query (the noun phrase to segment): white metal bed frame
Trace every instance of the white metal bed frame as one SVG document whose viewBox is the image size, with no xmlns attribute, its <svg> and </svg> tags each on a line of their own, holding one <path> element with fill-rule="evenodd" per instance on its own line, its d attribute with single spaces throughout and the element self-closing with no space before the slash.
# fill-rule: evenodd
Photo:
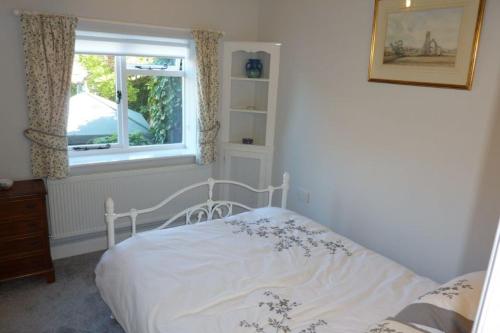
<svg viewBox="0 0 500 333">
<path fill-rule="evenodd" d="M 255 209 L 234 201 L 219 200 L 213 201 L 213 194 L 214 186 L 218 184 L 239 186 L 255 193 L 268 193 L 268 207 L 272 207 L 273 195 L 276 190 L 282 190 L 281 207 L 286 209 L 290 178 L 289 174 L 285 172 L 283 176 L 283 184 L 277 187 L 269 186 L 265 189 L 257 189 L 243 183 L 227 180 L 217 180 L 210 178 L 206 181 L 189 186 L 176 192 L 162 201 L 158 204 L 152 207 L 140 210 L 132 208 L 127 213 L 114 213 L 114 200 L 110 197 L 106 199 L 105 206 L 105 217 L 107 228 L 108 248 L 115 246 L 115 220 L 125 217 L 129 217 L 131 221 L 132 236 L 136 235 L 137 231 L 137 217 L 142 214 L 150 213 L 161 208 L 179 196 L 191 190 L 208 185 L 208 201 L 187 208 L 170 218 L 160 226 L 151 230 L 156 230 L 163 229 L 182 217 L 185 217 L 185 224 L 191 224 L 198 223 L 202 221 L 209 221 L 215 218 L 225 218 L 233 215 L 233 206 L 241 208 L 248 211 Z M 191 219 L 195 216 L 195 220 Z"/>
</svg>

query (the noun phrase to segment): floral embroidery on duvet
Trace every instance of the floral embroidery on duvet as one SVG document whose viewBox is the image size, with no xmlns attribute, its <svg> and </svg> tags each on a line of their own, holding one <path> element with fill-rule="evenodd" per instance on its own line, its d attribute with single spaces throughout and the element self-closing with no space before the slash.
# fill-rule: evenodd
<svg viewBox="0 0 500 333">
<path fill-rule="evenodd" d="M 390 327 L 390 323 L 381 323 L 383 324 L 379 324 L 374 328 L 371 329 L 367 332 L 372 333 L 405 333 Z"/>
<path fill-rule="evenodd" d="M 276 251 L 280 252 L 284 250 L 295 248 L 299 248 L 303 249 L 305 257 L 311 257 L 312 248 L 322 247 L 329 250 L 330 254 L 335 255 L 339 250 L 348 256 L 352 255 L 351 251 L 347 249 L 341 240 L 333 241 L 318 240 L 314 237 L 325 233 L 327 231 L 314 231 L 310 230 L 304 225 L 297 224 L 295 220 L 291 219 L 285 222 L 281 225 L 269 225 L 270 219 L 260 219 L 255 222 L 247 222 L 239 220 L 231 220 L 224 223 L 238 228 L 232 232 L 236 234 L 245 233 L 249 236 L 256 236 L 262 238 L 271 239 L 275 240 L 274 247 Z"/>
<path fill-rule="evenodd" d="M 281 296 L 275 294 L 270 291 L 266 291 L 264 295 L 272 299 L 268 301 L 259 303 L 259 307 L 266 306 L 271 315 L 267 320 L 267 324 L 263 324 L 255 322 L 251 323 L 245 320 L 240 321 L 240 327 L 249 328 L 253 329 L 254 332 L 259 333 L 266 333 L 270 332 L 277 333 L 292 333 L 292 331 L 288 324 L 289 321 L 292 320 L 290 313 L 293 309 L 300 306 L 300 304 L 280 297 Z M 322 326 L 326 326 L 327 322 L 321 319 L 311 324 L 306 328 L 296 332 L 298 333 L 318 333 L 317 328 Z M 266 327 L 272 329 L 267 332 Z"/>
<path fill-rule="evenodd" d="M 473 288 L 467 279 L 461 279 L 463 280 L 459 280 L 452 285 L 450 286 L 446 286 L 438 288 L 419 297 L 419 299 L 421 299 L 429 295 L 439 295 L 452 299 L 457 296 L 459 295 L 461 290 L 468 289 L 473 290 Z"/>
</svg>

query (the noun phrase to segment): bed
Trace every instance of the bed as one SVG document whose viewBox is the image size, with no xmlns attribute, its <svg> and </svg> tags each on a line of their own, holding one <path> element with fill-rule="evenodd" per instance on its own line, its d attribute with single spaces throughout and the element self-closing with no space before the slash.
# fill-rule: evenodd
<svg viewBox="0 0 500 333">
<path fill-rule="evenodd" d="M 109 306 L 115 318 L 128 333 L 202 333 L 206 332 L 251 333 L 279 333 L 366 332 L 371 325 L 395 313 L 418 297 L 436 288 L 437 284 L 431 280 L 417 275 L 406 268 L 339 235 L 312 220 L 286 209 L 286 200 L 290 180 L 286 174 L 282 186 L 259 190 L 234 182 L 228 182 L 260 193 L 268 192 L 268 206 L 233 215 L 234 207 L 245 206 L 233 202 L 212 200 L 214 185 L 229 183 L 211 179 L 178 192 L 151 209 L 133 210 L 119 215 L 114 212 L 112 199 L 106 202 L 109 248 L 102 257 L 96 269 L 96 283 L 103 299 Z M 209 191 L 208 201 L 179 213 L 156 230 L 136 233 L 137 215 L 150 212 L 166 204 L 180 193 L 205 185 Z M 128 216 L 132 221 L 132 236 L 116 245 L 114 236 L 115 220 Z M 281 207 L 272 207 L 273 193 L 283 191 Z M 182 216 L 186 224 L 172 228 L 165 228 Z"/>
</svg>

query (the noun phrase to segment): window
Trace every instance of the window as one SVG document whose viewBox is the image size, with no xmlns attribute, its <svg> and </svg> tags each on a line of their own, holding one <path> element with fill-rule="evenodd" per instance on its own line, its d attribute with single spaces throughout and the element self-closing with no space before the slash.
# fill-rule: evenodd
<svg viewBox="0 0 500 333">
<path fill-rule="evenodd" d="M 106 144 L 118 145 L 119 122 L 119 106 L 116 102 L 117 85 L 116 68 L 116 60 L 114 56 L 76 54 L 73 65 L 71 89 L 67 130 L 68 138 L 68 143 L 70 147 L 79 147 L 91 145 Z"/>
<path fill-rule="evenodd" d="M 123 56 L 88 54 L 75 54 L 68 122 L 68 134 L 69 146 L 76 150 L 89 150 L 96 149 L 142 147 L 180 144 L 184 142 L 183 134 L 184 114 L 184 81 L 183 58 L 140 56 Z"/>
<path fill-rule="evenodd" d="M 148 57 L 125 57 L 127 78 L 127 99 L 129 107 L 129 112 L 136 110 L 143 116 L 149 126 L 147 136 L 143 136 L 140 132 L 129 131 L 129 145 L 134 146 L 176 144 L 183 142 L 183 85 L 183 59 Z"/>
<path fill-rule="evenodd" d="M 73 70 L 67 132 L 68 136 L 70 166 L 85 172 L 103 164 L 116 165 L 124 162 L 147 166 L 155 165 L 168 159 L 175 157 L 174 164 L 181 160 L 187 163 L 193 159 L 196 148 L 196 82 L 193 57 L 194 44 L 187 38 L 164 38 L 166 31 L 153 29 L 139 29 L 142 35 L 96 32 L 100 28 L 114 30 L 134 31 L 135 27 L 117 25 L 112 27 L 91 23 L 81 25 L 82 30 L 76 30 L 75 55 Z"/>
</svg>

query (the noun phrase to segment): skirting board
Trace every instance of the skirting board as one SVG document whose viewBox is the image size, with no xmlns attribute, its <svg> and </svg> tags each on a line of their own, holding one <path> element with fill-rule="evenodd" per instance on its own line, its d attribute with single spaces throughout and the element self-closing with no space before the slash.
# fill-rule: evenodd
<svg viewBox="0 0 500 333">
<path fill-rule="evenodd" d="M 62 244 L 51 244 L 51 251 L 52 259 L 55 260 L 79 255 L 89 253 L 105 250 L 107 246 L 107 241 L 105 236 L 84 240 L 69 242 Z"/>
<path fill-rule="evenodd" d="M 51 251 L 52 259 L 55 260 L 89 253 L 106 250 L 107 246 L 106 232 L 99 232 L 83 236 L 74 237 L 63 239 L 51 240 Z M 117 229 L 116 237 L 117 243 L 130 237 L 130 227 L 122 227 Z M 138 226 L 138 232 L 151 229 L 161 225 L 164 221 L 160 222 L 156 222 L 144 224 Z M 180 222 L 173 223 L 170 227 L 178 226 L 184 224 L 183 220 L 178 221 Z"/>
</svg>

